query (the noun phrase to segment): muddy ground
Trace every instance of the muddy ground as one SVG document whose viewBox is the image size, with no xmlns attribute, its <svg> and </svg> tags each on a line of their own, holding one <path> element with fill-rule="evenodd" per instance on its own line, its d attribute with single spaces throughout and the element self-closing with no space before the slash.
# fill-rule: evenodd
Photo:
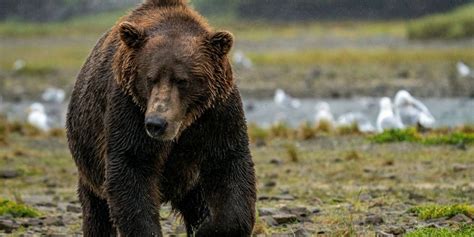
<svg viewBox="0 0 474 237">
<path fill-rule="evenodd" d="M 451 227 L 474 221 L 468 217 L 445 218 L 423 221 L 408 210 L 412 207 L 429 203 L 443 204 L 474 203 L 474 177 L 473 166 L 474 148 L 467 146 L 430 146 L 409 143 L 375 144 L 360 136 L 321 136 L 308 141 L 274 140 L 258 146 L 251 145 L 258 178 L 258 218 L 255 235 L 269 236 L 397 236 L 425 226 L 442 227 Z M 0 216 L 0 236 L 37 236 L 41 235 L 58 236 L 81 236 L 81 209 L 76 196 L 76 169 L 68 152 L 65 139 L 60 137 L 26 137 L 15 134 L 9 138 L 7 144 L 0 145 L 0 197 L 24 203 L 39 210 L 42 214 L 35 218 L 15 218 L 7 216 Z M 170 206 L 164 205 L 161 212 L 163 231 L 168 236 L 184 235 L 184 228 L 178 216 L 170 214 Z M 289 143 L 297 148 L 290 153 L 287 149 Z"/>
</svg>

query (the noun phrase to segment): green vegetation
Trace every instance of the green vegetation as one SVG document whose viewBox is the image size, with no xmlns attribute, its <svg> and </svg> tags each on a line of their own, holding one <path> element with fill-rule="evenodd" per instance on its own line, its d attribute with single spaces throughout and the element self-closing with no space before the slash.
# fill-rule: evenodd
<svg viewBox="0 0 474 237">
<path fill-rule="evenodd" d="M 17 37 L 25 38 L 26 37 L 51 36 L 69 36 L 100 35 L 106 30 L 113 26 L 113 25 L 121 16 L 125 14 L 126 10 L 115 11 L 73 18 L 63 22 L 38 23 L 15 21 L 6 21 L 0 23 L 0 36 Z"/>
<path fill-rule="evenodd" d="M 19 204 L 15 202 L 3 199 L 0 199 L 0 216 L 6 215 L 10 215 L 16 218 L 17 217 L 36 217 L 40 216 L 40 213 L 36 210 L 23 204 Z"/>
<path fill-rule="evenodd" d="M 445 133 L 437 133 L 436 130 L 432 133 L 422 134 L 418 133 L 415 128 L 409 128 L 402 130 L 390 130 L 370 137 L 369 140 L 376 143 L 403 142 L 414 142 L 423 144 L 428 145 L 440 145 L 445 144 L 452 145 L 465 144 L 469 144 L 474 143 L 474 133 L 459 131 L 453 131 Z M 462 128 L 457 130 L 463 130 Z"/>
<path fill-rule="evenodd" d="M 402 141 L 411 142 L 416 142 L 420 140 L 420 136 L 414 128 L 408 128 L 410 129 L 398 130 L 392 130 L 384 131 L 383 133 L 377 134 L 369 138 L 373 142 L 379 143 L 396 142 L 404 142 Z"/>
<path fill-rule="evenodd" d="M 418 217 L 424 220 L 433 219 L 444 217 L 452 217 L 458 214 L 463 214 L 469 217 L 474 217 L 474 206 L 467 204 L 442 205 L 438 205 L 432 204 L 434 205 L 427 205 L 415 207 L 411 208 L 410 211 L 416 213 Z"/>
<path fill-rule="evenodd" d="M 410 39 L 455 39 L 473 37 L 474 35 L 474 4 L 470 4 L 459 8 L 447 14 L 438 14 L 422 18 L 409 23 L 407 29 L 407 34 Z"/>
<path fill-rule="evenodd" d="M 405 235 L 405 237 L 469 237 L 474 236 L 474 225 L 465 225 L 460 228 L 454 230 L 446 228 L 440 228 L 426 227 L 418 229 Z"/>
<path fill-rule="evenodd" d="M 7 144 L 7 142 L 9 134 L 9 127 L 7 122 L 5 118 L 3 118 L 0 114 L 0 146 L 3 145 Z"/>
<path fill-rule="evenodd" d="M 433 62 L 460 61 L 458 60 L 474 61 L 474 49 L 470 48 L 466 49 L 394 49 L 383 48 L 357 49 L 310 49 L 302 51 L 282 51 L 274 50 L 264 53 L 249 53 L 249 57 L 257 64 L 264 65 L 290 65 L 294 64 L 299 65 L 330 64 L 343 65 L 386 64 L 393 65 L 406 63 Z"/>
<path fill-rule="evenodd" d="M 378 134 L 369 134 L 365 135 L 360 132 L 356 125 L 338 127 L 334 128 L 325 123 L 314 125 L 310 123 L 303 123 L 299 126 L 295 128 L 290 127 L 284 123 L 276 123 L 267 128 L 261 127 L 255 124 L 250 124 L 248 128 L 249 136 L 252 143 L 264 143 L 276 139 L 283 139 L 303 141 L 312 140 L 319 137 L 330 136 L 348 136 L 346 135 L 367 137 L 368 140 L 375 143 L 390 143 L 401 142 L 418 143 L 426 145 L 466 145 L 474 143 L 474 132 L 471 126 L 465 126 L 453 129 L 441 128 L 422 133 L 418 132 L 416 128 L 410 128 L 399 130 L 388 130 Z"/>
<path fill-rule="evenodd" d="M 298 162 L 300 158 L 299 157 L 299 151 L 296 145 L 297 144 L 291 143 L 287 143 L 285 146 L 287 155 L 290 162 L 298 163 L 296 162 Z"/>
</svg>

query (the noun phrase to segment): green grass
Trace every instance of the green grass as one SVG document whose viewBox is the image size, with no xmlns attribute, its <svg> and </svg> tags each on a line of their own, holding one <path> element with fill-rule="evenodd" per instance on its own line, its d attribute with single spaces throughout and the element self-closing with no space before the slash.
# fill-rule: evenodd
<svg viewBox="0 0 474 237">
<path fill-rule="evenodd" d="M 410 39 L 455 39 L 473 37 L 474 35 L 474 4 L 470 4 L 466 6 L 461 7 L 451 12 L 444 14 L 438 14 L 422 18 L 409 23 L 407 27 L 407 34 Z"/>
<path fill-rule="evenodd" d="M 420 219 L 425 220 L 440 218 L 445 217 L 452 217 L 458 214 L 463 214 L 469 217 L 474 217 L 474 206 L 467 204 L 440 205 L 426 205 L 415 207 L 410 209 L 410 211 L 416 213 Z"/>
<path fill-rule="evenodd" d="M 401 130 L 389 130 L 382 133 L 371 136 L 369 140 L 376 143 L 405 142 L 414 142 L 423 144 L 428 145 L 440 145 L 445 144 L 449 145 L 466 144 L 470 144 L 474 143 L 474 133 L 465 132 L 459 131 L 455 131 L 439 134 L 434 131 L 433 133 L 423 134 L 418 133 L 416 129 L 412 128 Z"/>
<path fill-rule="evenodd" d="M 410 128 L 409 129 L 401 130 L 392 130 L 384 131 L 383 133 L 377 134 L 369 138 L 372 142 L 379 143 L 400 142 L 406 141 L 407 142 L 416 142 L 420 140 L 421 138 L 419 134 L 417 133 L 416 129 Z"/>
<path fill-rule="evenodd" d="M 6 119 L 4 118 L 0 115 L 0 146 L 7 144 L 9 133 L 10 133 L 8 124 Z"/>
<path fill-rule="evenodd" d="M 454 230 L 446 228 L 438 228 L 426 227 L 418 229 L 405 235 L 405 237 L 470 237 L 474 236 L 474 225 L 466 225 L 456 230 Z"/>
<path fill-rule="evenodd" d="M 347 49 L 310 49 L 302 51 L 278 50 L 274 50 L 263 53 L 248 53 L 249 57 L 258 65 L 304 65 L 327 64 L 343 65 L 384 64 L 395 64 L 429 62 L 455 62 L 460 60 L 469 61 L 474 61 L 474 49 L 470 48 L 466 49 L 397 49 L 379 48 L 361 49 L 349 48 Z"/>
<path fill-rule="evenodd" d="M 3 199 L 0 199 L 0 216 L 6 215 L 10 215 L 16 218 L 17 217 L 36 217 L 40 216 L 40 212 L 34 209 L 23 204 L 19 204 L 15 202 Z"/>
<path fill-rule="evenodd" d="M 72 36 L 95 35 L 100 34 L 112 26 L 121 16 L 125 14 L 126 10 L 117 10 L 119 11 L 108 12 L 92 15 L 78 17 L 62 22 L 37 23 L 16 21 L 6 21 L 0 23 L 0 36 L 7 37 L 20 37 L 22 38 L 42 36 Z"/>
</svg>

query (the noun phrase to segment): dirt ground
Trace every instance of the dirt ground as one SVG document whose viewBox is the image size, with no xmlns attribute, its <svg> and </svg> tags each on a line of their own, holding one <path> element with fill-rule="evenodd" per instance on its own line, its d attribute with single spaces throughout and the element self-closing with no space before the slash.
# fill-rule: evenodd
<svg viewBox="0 0 474 237">
<path fill-rule="evenodd" d="M 472 159 L 474 152 L 473 147 L 434 146 L 406 143 L 375 144 L 360 136 L 321 136 L 308 141 L 274 140 L 266 144 L 251 145 L 258 178 L 258 218 L 254 235 L 270 236 L 397 236 L 425 226 L 450 227 L 472 222 L 471 218 L 442 218 L 424 221 L 408 210 L 413 207 L 430 203 L 443 204 L 474 203 L 474 176 Z M 26 204 L 40 211 L 40 217 L 30 218 L 14 218 L 10 216 L 0 216 L 0 236 L 64 236 L 81 236 L 81 209 L 76 196 L 76 169 L 67 149 L 65 139 L 50 137 L 26 137 L 15 134 L 9 138 L 7 144 L 0 145 L 0 197 Z M 166 236 L 184 236 L 184 227 L 177 216 L 170 214 L 170 206 L 164 205 L 161 212 L 163 230 Z M 287 151 L 288 143 L 294 148 L 292 152 Z"/>
</svg>

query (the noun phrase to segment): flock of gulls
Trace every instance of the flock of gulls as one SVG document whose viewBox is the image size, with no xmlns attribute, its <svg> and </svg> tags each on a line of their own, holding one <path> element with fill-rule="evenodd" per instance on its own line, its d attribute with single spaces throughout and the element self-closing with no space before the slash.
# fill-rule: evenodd
<svg viewBox="0 0 474 237">
<path fill-rule="evenodd" d="M 334 127 L 343 126 L 348 126 L 356 124 L 361 132 L 366 133 L 382 132 L 386 130 L 395 129 L 401 129 L 413 126 L 428 129 L 433 127 L 436 121 L 434 117 L 426 106 L 422 102 L 415 98 L 407 90 L 401 90 L 396 93 L 393 99 L 386 97 L 381 98 L 379 102 L 379 112 L 374 126 L 368 117 L 361 112 L 354 112 L 343 114 L 336 119 L 331 111 L 330 105 L 326 102 L 320 102 L 315 106 L 316 112 L 315 117 L 315 121 L 317 125 L 324 122 Z M 51 129 L 53 124 L 62 121 L 63 114 L 62 107 L 65 97 L 65 92 L 61 89 L 52 87 L 45 90 L 41 96 L 41 102 L 35 102 L 29 105 L 28 109 L 27 122 L 31 125 L 43 131 L 47 131 Z M 301 104 L 300 100 L 289 95 L 282 89 L 277 89 L 274 94 L 274 102 L 277 106 L 294 109 L 300 108 Z M 253 66 L 251 60 L 244 55 L 242 51 L 236 51 L 233 56 L 233 61 L 239 66 L 246 68 L 250 68 Z M 461 61 L 456 64 L 459 77 L 474 77 L 473 71 L 464 63 Z M 19 61 L 14 64 L 15 69 L 23 67 L 25 62 Z M 2 103 L 2 99 L 0 96 L 0 107 Z M 47 111 L 45 105 L 51 108 Z"/>
<path fill-rule="evenodd" d="M 411 126 L 416 126 L 428 129 L 433 127 L 435 123 L 435 118 L 424 104 L 415 98 L 407 90 L 401 90 L 396 93 L 393 101 L 388 97 L 381 98 L 379 102 L 379 112 L 375 126 L 373 126 L 368 117 L 361 112 L 353 112 L 344 114 L 335 119 L 335 118 L 328 103 L 323 101 L 318 103 L 315 107 L 316 112 L 315 119 L 316 126 L 322 123 L 328 124 L 333 127 L 344 126 L 348 126 L 356 124 L 361 132 L 366 133 L 381 132 L 392 129 L 402 129 Z M 298 99 L 294 98 L 287 94 L 281 89 L 276 89 L 274 96 L 274 103 L 279 106 L 296 109 L 300 107 L 301 103 Z"/>
</svg>

